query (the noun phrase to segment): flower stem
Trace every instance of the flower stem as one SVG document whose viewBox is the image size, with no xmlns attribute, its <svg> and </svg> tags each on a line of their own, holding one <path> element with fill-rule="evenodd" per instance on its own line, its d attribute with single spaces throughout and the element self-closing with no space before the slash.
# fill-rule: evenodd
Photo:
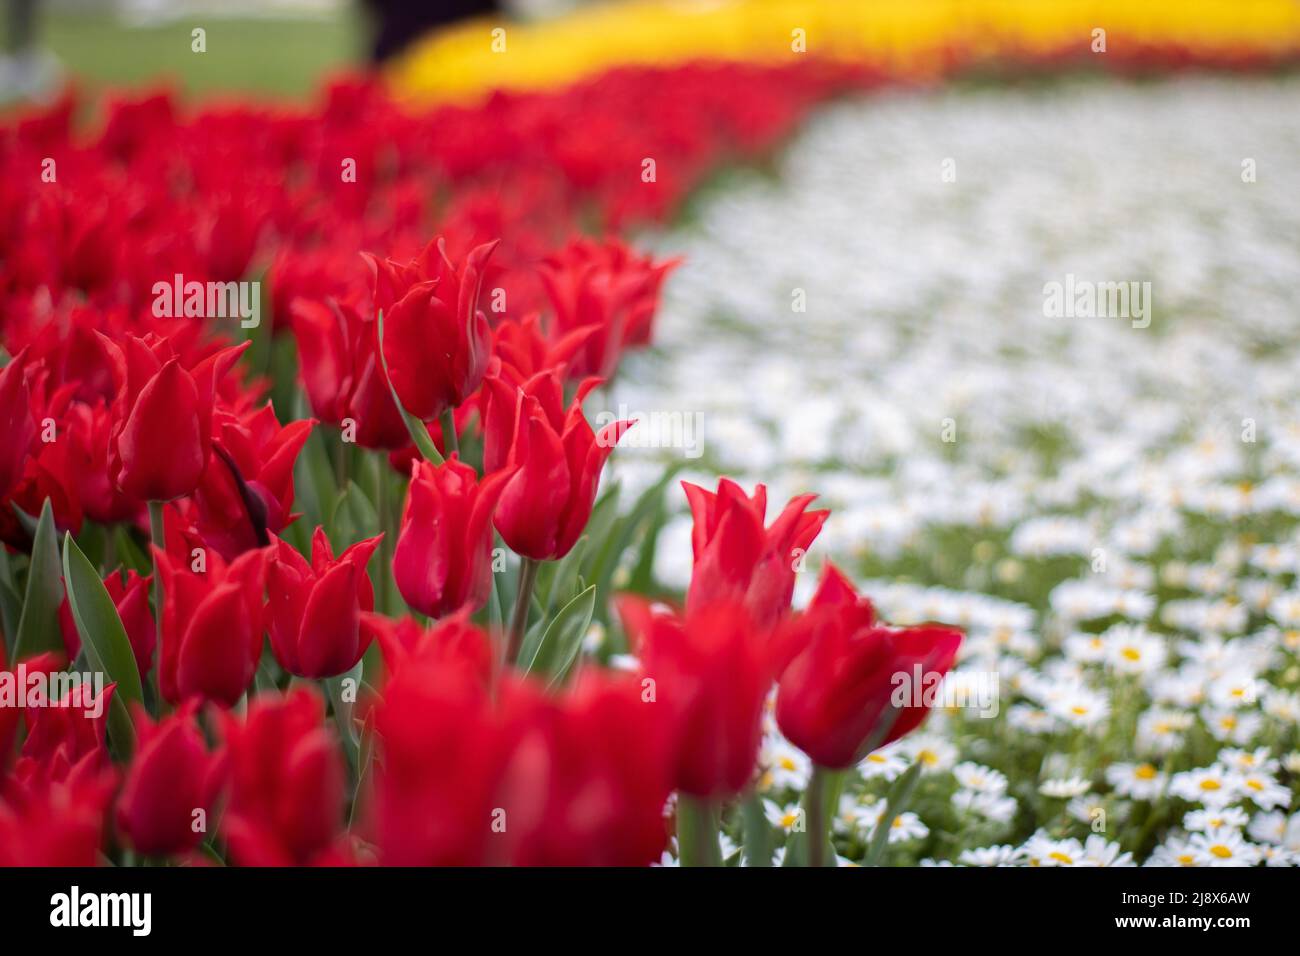
<svg viewBox="0 0 1300 956">
<path fill-rule="evenodd" d="M 380 543 L 380 570 L 378 576 L 379 591 L 378 600 L 380 609 L 387 613 L 394 613 L 393 571 L 392 566 L 394 542 L 396 537 L 392 523 L 392 506 L 389 500 L 388 465 L 385 454 L 379 453 L 374 458 L 376 469 L 376 509 L 379 520 L 380 530 L 384 532 L 384 536 Z"/>
<path fill-rule="evenodd" d="M 703 867 L 722 865 L 721 850 L 718 838 L 718 807 L 715 802 L 679 793 L 677 805 L 677 832 L 679 861 L 682 866 Z"/>
<path fill-rule="evenodd" d="M 538 560 L 522 557 L 518 590 L 511 620 L 506 655 L 506 662 L 512 665 L 516 663 L 526 628 L 531 598 L 540 564 Z"/>
<path fill-rule="evenodd" d="M 443 446 L 448 457 L 453 454 L 458 454 L 459 449 L 453 409 L 449 408 L 442 413 L 440 420 L 440 425 L 443 437 Z"/>
<path fill-rule="evenodd" d="M 151 554 L 153 569 L 152 592 L 155 620 L 156 645 L 158 649 L 158 655 L 162 654 L 164 588 L 159 570 L 157 554 Z M 165 551 L 164 516 L 164 502 L 151 499 L 148 503 L 151 542 L 158 551 Z M 157 671 L 155 667 L 150 675 L 156 678 Z"/>
<path fill-rule="evenodd" d="M 806 822 L 808 830 L 808 866 L 820 868 L 826 865 L 825 852 L 828 840 L 827 827 L 829 822 L 826 812 L 826 795 L 827 769 L 815 764 L 805 795 Z"/>
</svg>

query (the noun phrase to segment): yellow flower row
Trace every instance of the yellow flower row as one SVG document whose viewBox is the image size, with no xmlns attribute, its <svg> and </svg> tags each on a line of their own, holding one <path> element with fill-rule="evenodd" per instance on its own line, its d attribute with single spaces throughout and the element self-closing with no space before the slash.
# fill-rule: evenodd
<svg viewBox="0 0 1300 956">
<path fill-rule="evenodd" d="M 1118 56 L 1132 55 L 1134 45 L 1184 49 L 1200 57 L 1256 56 L 1281 57 L 1300 52 L 1300 3 L 1295 0 L 625 0 L 582 7 L 568 16 L 531 25 L 500 20 L 478 20 L 425 37 L 388 71 L 395 88 L 423 98 L 464 99 L 491 89 L 542 89 L 562 85 L 617 66 L 639 64 L 672 65 L 694 60 L 727 60 L 774 63 L 805 55 L 864 61 L 909 76 L 933 75 L 953 52 L 970 59 L 1049 56 L 1073 51 Z"/>
</svg>

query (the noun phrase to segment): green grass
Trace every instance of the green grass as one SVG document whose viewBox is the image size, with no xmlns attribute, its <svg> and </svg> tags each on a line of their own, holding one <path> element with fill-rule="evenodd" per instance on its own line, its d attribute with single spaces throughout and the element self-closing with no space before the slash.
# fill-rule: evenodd
<svg viewBox="0 0 1300 956">
<path fill-rule="evenodd" d="M 348 5 L 337 17 L 316 19 L 259 19 L 189 18 L 159 26 L 137 27 L 126 25 L 109 14 L 46 11 L 40 20 L 38 34 L 43 48 L 53 53 L 82 90 L 93 94 L 110 88 L 137 88 L 165 79 L 189 96 L 206 97 L 224 93 L 278 97 L 302 97 L 315 89 L 323 75 L 361 61 L 368 36 L 360 12 Z M 206 53 L 191 51 L 191 32 L 196 26 L 206 29 Z"/>
</svg>

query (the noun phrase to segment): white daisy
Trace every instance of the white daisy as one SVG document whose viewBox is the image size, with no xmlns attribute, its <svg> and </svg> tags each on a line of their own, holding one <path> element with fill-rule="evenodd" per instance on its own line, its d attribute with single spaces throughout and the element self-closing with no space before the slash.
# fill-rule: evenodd
<svg viewBox="0 0 1300 956">
<path fill-rule="evenodd" d="M 1191 803 L 1198 803 L 1208 807 L 1222 807 L 1235 802 L 1243 796 L 1240 776 L 1224 767 L 1217 765 L 1174 774 L 1170 786 L 1171 793 Z"/>
<path fill-rule="evenodd" d="M 959 855 L 958 862 L 967 866 L 982 867 L 1010 867 L 1019 865 L 1024 859 L 1023 849 L 1007 845 L 988 846 L 989 847 L 966 849 Z"/>
<path fill-rule="evenodd" d="M 1164 662 L 1166 655 L 1165 640 L 1149 633 L 1142 625 L 1119 624 L 1111 627 L 1103 634 L 1106 664 L 1117 672 L 1124 674 L 1147 674 L 1159 668 Z"/>
<path fill-rule="evenodd" d="M 1108 784 L 1120 795 L 1140 800 L 1154 800 L 1163 792 L 1167 777 L 1150 763 L 1115 763 L 1106 768 L 1105 775 Z"/>
<path fill-rule="evenodd" d="M 1217 867 L 1241 867 L 1254 866 L 1260 862 L 1262 854 L 1259 848 L 1246 841 L 1239 830 L 1231 829 L 1215 829 L 1205 833 L 1193 833 L 1189 840 L 1188 847 L 1205 855 L 1207 865 Z"/>
<path fill-rule="evenodd" d="M 1242 809 L 1235 807 L 1223 807 L 1191 811 L 1184 815 L 1183 826 L 1188 832 L 1207 832 L 1213 830 L 1243 829 L 1249 821 L 1249 815 Z"/>
<path fill-rule="evenodd" d="M 1071 778 L 1046 780 L 1039 785 L 1039 792 L 1045 796 L 1056 799 L 1066 799 L 1081 796 L 1091 790 L 1091 783 L 1077 775 Z"/>
<path fill-rule="evenodd" d="M 961 787 L 973 791 L 982 793 L 1001 794 L 1006 791 L 1008 784 L 1007 777 L 999 771 L 971 762 L 964 762 L 955 766 L 952 771 L 953 775 Z"/>
</svg>

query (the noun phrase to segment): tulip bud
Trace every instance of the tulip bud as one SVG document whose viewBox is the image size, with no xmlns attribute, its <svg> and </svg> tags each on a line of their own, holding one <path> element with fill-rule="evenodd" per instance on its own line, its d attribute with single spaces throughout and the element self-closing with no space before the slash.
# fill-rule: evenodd
<svg viewBox="0 0 1300 956">
<path fill-rule="evenodd" d="M 269 535 L 281 532 L 295 517 L 291 512 L 295 494 L 293 469 L 298 455 L 316 423 L 312 420 L 298 420 L 281 427 L 269 403 L 241 417 L 220 409 L 214 415 L 215 453 L 193 496 L 193 522 L 205 542 L 230 561 L 242 552 L 269 544 Z"/>
<path fill-rule="evenodd" d="M 438 467 L 422 460 L 415 462 L 393 561 L 394 578 L 402 596 L 413 609 L 436 618 L 465 607 L 476 610 L 484 605 L 491 589 L 492 516 L 512 470 L 497 471 L 480 482 L 474 469 L 453 457 Z"/>
<path fill-rule="evenodd" d="M 600 381 L 592 378 L 583 383 L 566 414 L 563 408 L 562 383 L 558 369 L 536 375 L 517 392 L 513 415 L 505 414 L 500 384 L 492 384 L 490 400 L 499 411 L 489 411 L 485 431 L 485 458 L 498 459 L 502 445 L 508 446 L 507 465 L 517 469 L 505 487 L 495 518 L 495 526 L 511 549 L 522 556 L 537 560 L 560 559 L 572 549 L 590 517 L 603 464 L 625 431 L 635 423 L 628 421 L 612 422 L 595 434 L 582 412 L 582 400 Z"/>
<path fill-rule="evenodd" d="M 152 722 L 146 712 L 137 705 L 134 714 L 137 733 L 137 748 L 117 803 L 116 824 L 138 853 L 148 856 L 162 856 L 187 852 L 197 846 L 206 835 L 206 826 L 197 826 L 211 807 L 219 781 L 219 763 L 217 755 L 210 753 L 194 721 L 196 705 L 192 702 L 157 723 Z"/>
<path fill-rule="evenodd" d="M 24 780 L 13 775 L 5 781 L 5 798 L 0 801 L 0 867 L 91 867 L 97 865 L 103 842 L 105 817 L 116 786 L 117 775 L 113 767 L 82 762 L 77 764 L 65 777 L 54 779 L 44 775 Z"/>
<path fill-rule="evenodd" d="M 490 353 L 491 338 L 485 315 L 478 308 L 483 271 L 496 243 L 484 244 L 472 250 L 459 270 L 447 255 L 444 241 L 436 240 L 437 256 L 429 248 L 420 260 L 405 266 L 368 257 L 376 276 L 375 308 L 383 310 L 383 354 L 390 383 L 406 411 L 423 420 L 435 419 L 445 410 L 460 405 L 481 384 Z"/>
<path fill-rule="evenodd" d="M 276 659 L 288 672 L 307 678 L 329 678 L 349 671 L 357 664 L 370 642 L 371 632 L 361 626 L 361 614 L 373 610 L 373 590 L 365 567 L 380 542 L 383 534 L 353 544 L 336 560 L 322 528 L 318 527 L 313 537 L 310 565 L 294 548 L 278 538 L 271 552 L 267 573 L 266 627 Z"/>
<path fill-rule="evenodd" d="M 467 605 L 425 629 L 409 616 L 396 621 L 379 615 L 365 615 L 363 623 L 374 631 L 380 644 L 388 671 L 396 674 L 413 661 L 416 665 L 463 672 L 471 682 L 487 687 L 491 679 L 494 657 L 491 641 L 487 634 L 470 621 L 470 609 Z"/>
<path fill-rule="evenodd" d="M 249 551 L 227 565 L 218 554 L 207 554 L 204 571 L 194 571 L 188 561 L 173 559 L 169 554 L 155 547 L 153 552 L 164 590 L 161 654 L 159 676 L 162 697 L 175 704 L 194 695 L 230 707 L 237 703 L 250 685 L 262 651 L 262 602 L 266 557 L 266 550 Z"/>
<path fill-rule="evenodd" d="M 826 510 L 806 512 L 815 495 L 793 497 L 770 528 L 765 529 L 766 487 L 758 484 L 751 500 L 734 481 L 722 478 L 716 494 L 683 481 L 693 518 L 692 543 L 694 563 L 687 599 L 688 607 L 720 600 L 739 600 L 748 605 L 758 626 L 769 629 L 789 608 L 798 564 L 831 512 Z"/>
<path fill-rule="evenodd" d="M 88 756 L 95 764 L 108 763 L 108 753 L 105 741 L 109 708 L 117 684 L 108 684 L 92 696 L 93 686 L 83 680 L 69 689 L 58 704 L 27 709 L 28 733 L 22 747 L 21 758 L 49 767 L 57 763 L 69 768 Z"/>
<path fill-rule="evenodd" d="M 531 682 L 506 682 L 502 692 L 502 721 L 508 746 L 495 803 L 509 822 L 509 828 L 489 845 L 489 861 L 521 866 L 644 866 L 659 858 L 667 839 L 663 809 L 671 786 L 671 729 L 654 707 L 642 700 L 640 683 L 633 675 L 603 676 L 583 674 L 571 692 L 557 698 Z M 537 759 L 543 750 L 550 759 Z"/>
<path fill-rule="evenodd" d="M 653 317 L 657 309 L 661 284 L 679 260 L 656 263 L 649 257 L 637 258 L 625 244 L 614 239 L 602 243 L 580 238 L 546 260 L 540 274 L 553 309 L 558 336 L 564 336 L 580 329 L 593 330 L 576 354 L 571 371 L 574 376 L 613 376 L 624 349 L 646 345 L 651 341 Z"/>
<path fill-rule="evenodd" d="M 160 357 L 141 339 L 132 337 L 121 347 L 105 338 L 119 385 L 109 446 L 109 465 L 115 484 L 124 493 L 136 499 L 166 501 L 188 494 L 196 488 L 207 466 L 211 444 L 211 421 L 216 382 L 232 367 L 248 343 L 217 352 L 191 371 L 184 368 L 177 357 Z"/>
</svg>

